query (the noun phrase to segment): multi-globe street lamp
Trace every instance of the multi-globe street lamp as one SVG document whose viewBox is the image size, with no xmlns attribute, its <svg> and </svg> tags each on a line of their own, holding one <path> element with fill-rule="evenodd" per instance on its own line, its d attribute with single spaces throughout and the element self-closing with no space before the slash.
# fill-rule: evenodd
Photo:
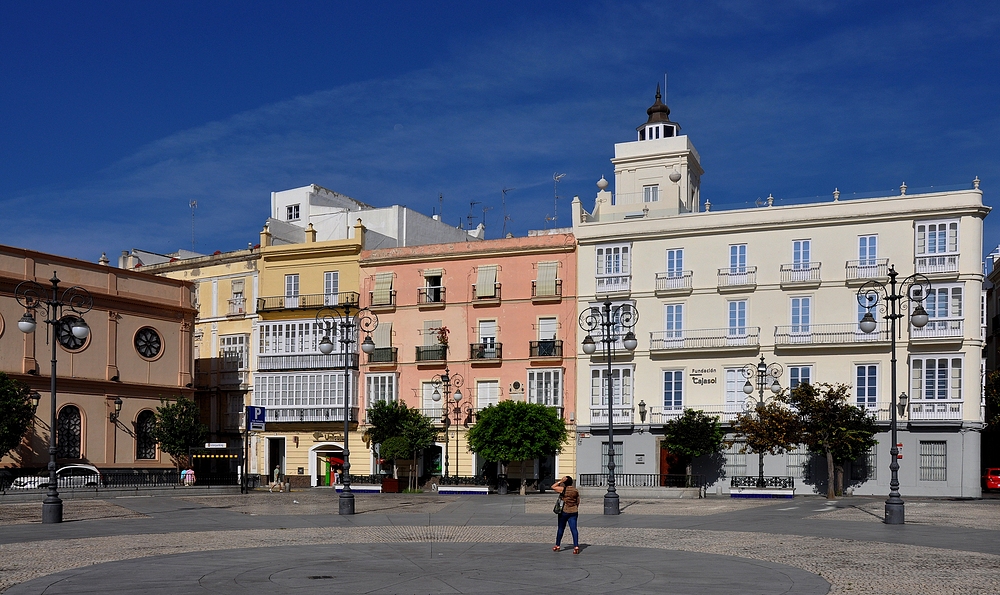
<svg viewBox="0 0 1000 595">
<path fill-rule="evenodd" d="M 57 440 L 57 343 L 74 348 L 84 348 L 90 330 L 82 316 L 93 308 L 93 299 L 90 293 L 82 287 L 72 286 L 60 292 L 58 277 L 54 271 L 48 288 L 34 281 L 23 281 L 15 289 L 15 297 L 19 304 L 25 308 L 25 312 L 18 322 L 18 328 L 25 334 L 33 333 L 37 325 L 35 314 L 45 315 L 44 323 L 49 324 L 51 349 L 49 455 L 48 471 L 49 475 L 48 489 L 42 508 L 42 523 L 62 523 L 63 504 L 58 494 L 56 470 Z"/>
<path fill-rule="evenodd" d="M 891 442 L 890 455 L 891 460 L 890 467 L 891 476 L 889 496 L 885 503 L 884 524 L 905 524 L 905 512 L 904 503 L 900 496 L 898 475 L 897 408 L 897 371 L 896 344 L 897 320 L 903 319 L 902 306 L 915 304 L 909 316 L 910 324 L 919 329 L 925 326 L 929 320 L 929 316 L 922 304 L 931 290 L 931 283 L 926 276 L 916 273 L 897 282 L 898 273 L 891 264 L 888 273 L 889 285 L 876 280 L 868 280 L 857 291 L 858 304 L 867 310 L 859 323 L 860 330 L 866 333 L 873 333 L 879 325 L 871 310 L 877 307 L 889 324 L 891 363 L 891 390 L 890 423 Z M 900 402 L 905 402 L 905 394 L 899 396 Z"/>
<path fill-rule="evenodd" d="M 451 374 L 447 364 L 444 373 L 434 376 L 431 381 L 435 387 L 431 397 L 434 402 L 439 402 L 442 397 L 441 388 L 444 392 L 445 419 L 450 419 L 451 410 L 449 406 L 449 398 L 453 401 L 456 410 L 459 410 L 459 403 L 464 396 L 460 389 L 464 383 L 464 377 L 459 373 Z M 448 441 L 449 434 L 446 426 L 445 433 L 444 476 L 449 477 L 449 446 Z M 456 476 L 458 475 L 457 471 L 459 455 L 458 430 L 456 423 Z M 451 391 L 454 386 L 455 391 L 453 395 Z"/>
<path fill-rule="evenodd" d="M 319 344 L 319 350 L 326 355 L 332 354 L 335 349 L 334 341 L 330 339 L 330 332 L 334 331 L 341 346 L 341 353 L 343 357 L 344 385 L 344 416 L 343 457 L 344 461 L 343 484 L 338 505 L 340 515 L 353 515 L 355 511 L 355 501 L 350 482 L 349 435 L 351 388 L 350 369 L 358 369 L 359 354 L 354 353 L 353 365 L 351 361 L 351 345 L 357 341 L 356 328 L 365 333 L 365 337 L 361 344 L 361 350 L 366 354 L 371 354 L 376 348 L 370 334 L 378 327 L 378 317 L 367 308 L 358 309 L 353 315 L 351 304 L 345 304 L 338 309 L 324 307 L 317 312 L 316 321 L 322 326 L 324 335 Z"/>
<path fill-rule="evenodd" d="M 784 373 L 781 365 L 775 362 L 767 364 L 762 354 L 758 363 L 744 365 L 742 372 L 746 380 L 742 391 L 748 396 L 744 403 L 744 408 L 749 409 L 751 401 L 755 401 L 754 408 L 760 422 L 764 404 L 768 398 L 772 398 L 782 391 L 778 378 Z M 759 470 L 757 484 L 758 488 L 765 488 L 764 473 L 764 453 L 762 449 L 758 454 Z M 750 379 L 755 379 L 756 389 L 758 393 L 756 399 L 753 395 L 755 388 Z M 770 390 L 771 395 L 766 395 L 764 390 Z"/>
<path fill-rule="evenodd" d="M 630 353 L 636 349 L 638 342 L 632 330 L 638 322 L 638 311 L 630 304 L 623 304 L 613 307 L 611 300 L 606 300 L 601 307 L 591 307 L 580 313 L 579 326 L 588 333 L 582 343 L 582 348 L 585 354 L 592 355 L 597 351 L 597 343 L 592 334 L 595 330 L 601 329 L 599 340 L 603 346 L 603 354 L 607 361 L 607 382 L 606 393 L 608 409 L 608 489 L 604 497 L 604 515 L 620 515 L 619 498 L 615 488 L 615 457 L 613 424 L 614 412 L 614 386 L 612 364 L 618 341 Z"/>
</svg>

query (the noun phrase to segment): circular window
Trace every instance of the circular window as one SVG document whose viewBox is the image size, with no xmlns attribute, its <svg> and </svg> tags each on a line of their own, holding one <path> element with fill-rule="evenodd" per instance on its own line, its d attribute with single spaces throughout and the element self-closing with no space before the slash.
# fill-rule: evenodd
<svg viewBox="0 0 1000 595">
<path fill-rule="evenodd" d="M 151 360 L 156 358 L 161 354 L 162 348 L 162 341 L 160 336 L 156 330 L 150 327 L 143 327 L 137 331 L 134 340 L 134 344 L 137 351 L 142 357 Z"/>
<path fill-rule="evenodd" d="M 72 331 L 73 325 L 84 323 L 83 319 L 72 315 L 68 315 L 63 317 L 56 322 L 55 329 L 56 337 L 59 344 L 68 351 L 73 352 L 78 352 L 83 350 L 87 345 L 90 335 L 82 339 L 75 336 Z"/>
</svg>

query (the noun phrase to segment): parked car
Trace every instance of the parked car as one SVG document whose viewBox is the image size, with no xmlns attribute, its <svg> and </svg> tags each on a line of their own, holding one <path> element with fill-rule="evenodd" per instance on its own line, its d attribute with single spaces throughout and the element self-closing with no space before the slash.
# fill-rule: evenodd
<svg viewBox="0 0 1000 595">
<path fill-rule="evenodd" d="M 1000 468 L 988 468 L 984 470 L 982 477 L 982 486 L 984 491 L 1000 489 Z"/>
<path fill-rule="evenodd" d="M 82 464 L 73 464 L 57 469 L 57 488 L 94 487 L 102 485 L 102 478 L 98 469 L 92 465 Z M 12 483 L 10 489 L 25 489 L 48 488 L 49 482 L 49 471 L 40 472 L 34 476 L 25 476 L 15 479 Z"/>
</svg>

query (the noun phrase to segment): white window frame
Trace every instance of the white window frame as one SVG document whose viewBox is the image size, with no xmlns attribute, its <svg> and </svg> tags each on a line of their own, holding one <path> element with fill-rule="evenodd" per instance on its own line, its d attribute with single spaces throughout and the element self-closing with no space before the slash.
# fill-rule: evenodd
<svg viewBox="0 0 1000 595">
<path fill-rule="evenodd" d="M 500 389 L 499 380 L 493 379 L 481 380 L 477 378 L 476 385 L 476 407 L 478 411 L 491 405 L 495 405 L 499 403 L 499 399 Z"/>
<path fill-rule="evenodd" d="M 673 303 L 671 304 L 664 304 L 664 340 L 669 343 L 679 341 L 683 341 L 684 334 L 684 326 L 683 322 L 684 316 L 684 303 Z"/>
<path fill-rule="evenodd" d="M 727 336 L 730 338 L 745 338 L 747 334 L 748 304 L 748 300 L 744 299 L 730 300 L 727 303 Z"/>
<path fill-rule="evenodd" d="M 793 240 L 793 257 L 792 266 L 793 270 L 808 270 L 811 266 L 811 239 L 802 239 L 798 240 Z"/>
<path fill-rule="evenodd" d="M 790 335 L 809 335 L 811 332 L 811 314 L 812 296 L 790 296 Z"/>
<path fill-rule="evenodd" d="M 743 274 L 747 273 L 747 244 L 733 244 L 729 245 L 729 272 L 731 275 L 738 274 Z"/>
<path fill-rule="evenodd" d="M 647 185 L 643 186 L 643 202 L 646 203 L 658 202 L 658 192 L 659 186 L 654 184 L 655 185 Z"/>
<path fill-rule="evenodd" d="M 876 409 L 878 406 L 880 374 L 880 366 L 876 363 L 854 363 L 855 397 L 855 403 L 859 408 L 866 409 Z"/>
<path fill-rule="evenodd" d="M 292 205 L 286 205 L 286 221 L 296 221 L 300 220 L 300 204 L 296 204 Z"/>
<path fill-rule="evenodd" d="M 956 354 L 930 354 L 918 356 L 911 355 L 909 364 L 910 376 L 910 403 L 925 402 L 934 402 L 941 403 L 959 401 L 963 401 L 964 383 L 964 354 Z M 945 371 L 945 377 L 941 378 L 941 370 Z M 932 375 L 928 373 L 929 368 L 934 370 Z M 928 366 L 928 362 L 933 362 L 932 368 Z M 940 365 L 943 360 L 945 365 Z M 930 396 L 927 395 L 930 388 Z"/>
<path fill-rule="evenodd" d="M 810 384 L 814 384 L 814 366 L 811 364 L 804 364 L 802 365 L 792 365 L 788 367 L 789 377 L 788 384 L 789 390 L 793 389 L 799 384 L 804 382 Z M 805 370 L 805 374 L 801 373 Z"/>
<path fill-rule="evenodd" d="M 366 373 L 365 377 L 366 389 L 366 406 L 370 407 L 373 404 L 377 402 L 396 402 L 398 399 L 398 379 L 396 373 Z"/>
<path fill-rule="evenodd" d="M 631 268 L 631 243 L 623 243 L 621 244 L 607 244 L 596 247 L 596 273 L 598 277 L 630 276 Z"/>
<path fill-rule="evenodd" d="M 960 227 L 958 219 L 947 219 L 945 220 L 935 220 L 919 221 L 915 223 L 915 256 L 921 256 L 958 254 L 960 250 L 959 233 Z"/>
<path fill-rule="evenodd" d="M 563 389 L 563 370 L 559 368 L 541 368 L 528 370 L 527 381 L 527 402 L 534 403 L 555 407 L 562 407 L 563 403 L 562 393 Z"/>
<path fill-rule="evenodd" d="M 676 249 L 670 249 L 666 250 L 666 277 L 671 279 L 684 277 L 684 269 L 683 248 L 678 248 Z"/>
<path fill-rule="evenodd" d="M 613 407 L 630 407 L 632 403 L 632 397 L 634 382 L 634 365 L 627 364 L 625 365 L 612 365 L 613 393 Z M 607 366 L 591 366 L 591 408 L 608 407 L 607 392 Z"/>
<path fill-rule="evenodd" d="M 858 236 L 858 267 L 872 267 L 877 266 L 878 252 L 878 234 L 868 234 Z"/>
<path fill-rule="evenodd" d="M 324 271 L 324 305 L 330 306 L 339 304 L 339 271 Z"/>
<path fill-rule="evenodd" d="M 664 412 L 681 412 L 684 408 L 684 385 L 685 377 L 683 369 L 667 369 L 661 371 L 662 375 L 662 387 L 663 391 L 662 400 Z"/>
<path fill-rule="evenodd" d="M 734 413 L 742 411 L 746 396 L 742 389 L 745 379 L 742 375 L 742 368 L 726 368 L 723 370 L 724 382 L 724 411 L 727 413 Z"/>
</svg>

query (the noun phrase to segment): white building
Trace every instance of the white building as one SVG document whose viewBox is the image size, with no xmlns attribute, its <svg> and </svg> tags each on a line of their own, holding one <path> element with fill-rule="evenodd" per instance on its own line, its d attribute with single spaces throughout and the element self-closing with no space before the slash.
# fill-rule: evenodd
<svg viewBox="0 0 1000 595">
<path fill-rule="evenodd" d="M 615 446 L 618 473 L 668 473 L 669 457 L 658 448 L 664 422 L 689 407 L 720 416 L 726 426 L 744 406 L 742 366 L 764 359 L 784 366 L 780 384 L 786 388 L 803 381 L 851 384 L 858 405 L 875 413 L 883 431 L 867 462 L 859 461 L 844 477 L 856 494 L 887 494 L 889 466 L 890 341 L 884 326 L 870 335 L 859 331 L 858 287 L 870 279 L 885 281 L 892 265 L 902 278 L 916 272 L 926 275 L 934 286 L 924 302 L 931 321 L 923 330 L 910 327 L 905 316 L 897 337 L 898 389 L 910 398 L 899 425 L 901 491 L 903 495 L 978 497 L 981 412 L 981 264 L 983 220 L 990 209 L 984 206 L 977 179 L 968 190 L 911 194 L 865 199 L 839 200 L 839 191 L 824 203 L 777 206 L 771 198 L 759 208 L 710 212 L 711 204 L 700 197 L 701 160 L 687 136 L 680 136 L 658 94 L 635 141 L 615 144 L 615 194 L 602 177 L 592 213 L 576 198 L 573 203 L 573 231 L 579 242 L 579 310 L 610 300 L 615 304 L 632 304 L 639 313 L 637 350 L 631 355 L 621 349 L 613 362 Z M 589 359 L 589 365 L 578 365 L 578 386 L 592 388 L 579 394 L 578 473 L 607 473 L 606 361 L 599 351 Z M 825 467 L 801 450 L 765 460 L 766 475 L 796 477 L 797 492 L 825 491 Z M 697 461 L 695 471 L 726 493 L 731 475 L 756 475 L 756 455 L 740 454 L 738 444 L 725 452 L 725 462 Z M 640 401 L 648 412 L 644 423 L 638 416 Z"/>
</svg>

